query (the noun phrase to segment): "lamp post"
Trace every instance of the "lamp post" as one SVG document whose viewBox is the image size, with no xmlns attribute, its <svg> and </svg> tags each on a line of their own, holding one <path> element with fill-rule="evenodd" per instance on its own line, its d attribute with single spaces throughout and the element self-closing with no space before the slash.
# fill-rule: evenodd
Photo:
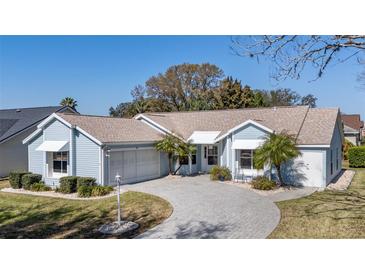
<svg viewBox="0 0 365 274">
<path fill-rule="evenodd" d="M 118 218 L 117 222 L 120 227 L 121 223 L 121 215 L 120 198 L 120 185 L 121 177 L 118 172 L 115 178 L 118 186 L 117 200 L 118 206 Z"/>
</svg>

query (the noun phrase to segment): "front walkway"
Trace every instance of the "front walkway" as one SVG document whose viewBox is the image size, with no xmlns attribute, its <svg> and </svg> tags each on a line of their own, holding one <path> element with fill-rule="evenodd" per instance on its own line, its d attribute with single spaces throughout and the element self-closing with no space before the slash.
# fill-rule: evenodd
<svg viewBox="0 0 365 274">
<path fill-rule="evenodd" d="M 159 196 L 167 200 L 173 205 L 174 209 L 173 214 L 165 222 L 142 234 L 137 238 L 266 238 L 277 225 L 280 219 L 280 211 L 272 201 L 249 190 L 233 186 L 210 181 L 207 175 L 193 177 L 175 178 L 167 177 L 155 180 L 123 186 L 124 189 L 149 193 Z"/>
</svg>

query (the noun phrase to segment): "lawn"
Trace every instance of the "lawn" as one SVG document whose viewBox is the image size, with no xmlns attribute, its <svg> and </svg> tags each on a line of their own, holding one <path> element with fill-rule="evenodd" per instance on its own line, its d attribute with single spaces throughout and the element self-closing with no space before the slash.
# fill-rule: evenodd
<svg viewBox="0 0 365 274">
<path fill-rule="evenodd" d="M 10 194 L 0 192 L 0 238 L 106 238 L 96 230 L 102 225 L 115 220 L 117 212 L 116 197 L 90 201 L 70 200 L 55 198 L 50 198 L 24 195 L 20 194 Z M 133 234 L 120 236 L 122 238 L 131 238 L 140 233 L 160 223 L 170 216 L 172 212 L 172 207 L 166 200 L 152 195 L 136 192 L 128 192 L 121 195 L 122 207 L 122 218 L 137 222 L 141 227 Z M 8 181 L 0 181 L 0 188 L 8 187 Z"/>
<path fill-rule="evenodd" d="M 356 174 L 353 181 L 348 190 L 344 191 L 334 191 L 326 190 L 322 192 L 317 192 L 307 197 L 294 200 L 279 202 L 277 204 L 281 212 L 281 220 L 279 225 L 271 234 L 268 238 L 365 238 L 365 169 L 356 169 Z"/>
</svg>

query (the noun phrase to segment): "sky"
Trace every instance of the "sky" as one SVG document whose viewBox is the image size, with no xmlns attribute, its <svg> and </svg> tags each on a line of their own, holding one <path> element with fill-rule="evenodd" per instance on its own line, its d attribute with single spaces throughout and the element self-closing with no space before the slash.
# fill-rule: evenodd
<svg viewBox="0 0 365 274">
<path fill-rule="evenodd" d="M 255 89 L 264 89 L 289 88 L 303 95 L 310 93 L 318 97 L 318 107 L 340 107 L 344 113 L 359 113 L 365 119 L 365 91 L 356 80 L 361 68 L 354 59 L 345 63 L 330 66 L 323 78 L 312 82 L 315 73 L 310 67 L 299 80 L 276 81 L 269 77 L 272 65 L 269 61 L 263 60 L 259 61 L 234 55 L 230 50 L 231 40 L 230 36 L 0 36 L 0 109 L 58 105 L 61 99 L 68 96 L 78 100 L 78 111 L 83 114 L 107 115 L 110 107 L 131 99 L 130 92 L 134 86 L 145 83 L 148 78 L 159 73 L 163 73 L 169 66 L 184 63 L 201 63 L 208 62 L 222 68 L 226 76 L 232 76 Z"/>
</svg>

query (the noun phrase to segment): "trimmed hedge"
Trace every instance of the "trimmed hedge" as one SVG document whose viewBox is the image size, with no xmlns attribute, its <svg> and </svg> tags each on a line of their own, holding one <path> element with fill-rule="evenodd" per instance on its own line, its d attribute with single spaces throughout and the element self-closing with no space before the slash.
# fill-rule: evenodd
<svg viewBox="0 0 365 274">
<path fill-rule="evenodd" d="M 78 177 L 77 180 L 77 189 L 82 186 L 95 186 L 96 184 L 96 179 L 91 177 Z"/>
<path fill-rule="evenodd" d="M 92 191 L 91 196 L 103 196 L 107 195 L 111 192 L 113 191 L 113 187 L 109 186 L 94 186 L 93 188 L 92 186 Z"/>
<path fill-rule="evenodd" d="M 232 179 L 231 173 L 229 169 L 227 167 L 213 166 L 211 169 L 210 174 L 210 178 L 211 180 L 215 180 L 228 181 Z"/>
<path fill-rule="evenodd" d="M 275 182 L 268 179 L 267 177 L 263 176 L 258 176 L 253 180 L 251 184 L 254 189 L 263 190 L 271 190 L 275 188 L 276 187 L 276 183 Z"/>
<path fill-rule="evenodd" d="M 42 177 L 42 175 L 38 174 L 26 174 L 22 176 L 22 187 L 27 190 L 30 190 L 33 184 L 39 183 L 41 181 Z"/>
<path fill-rule="evenodd" d="M 17 189 L 22 188 L 22 177 L 27 174 L 31 174 L 30 172 L 22 171 L 13 171 L 9 173 L 9 182 L 12 188 Z"/>
<path fill-rule="evenodd" d="M 78 196 L 81 197 L 85 198 L 87 197 L 91 197 L 93 187 L 91 186 L 84 185 L 80 186 L 77 190 Z"/>
<path fill-rule="evenodd" d="M 92 186 L 82 185 L 84 186 L 80 186 L 77 191 L 78 192 L 78 196 L 81 197 L 85 198 L 93 196 L 93 197 L 100 196 L 104 196 L 108 194 L 113 191 L 113 187 L 109 186 L 97 186 L 99 185 Z"/>
<path fill-rule="evenodd" d="M 63 194 L 75 193 L 77 190 L 77 183 L 78 177 L 76 176 L 64 176 L 66 177 L 61 177 L 59 181 L 59 185 L 58 192 L 65 193 Z"/>
<path fill-rule="evenodd" d="M 349 160 L 349 166 L 352 167 L 365 167 L 365 146 L 360 146 L 362 147 L 353 147 L 349 148 L 349 154 L 348 152 Z"/>
<path fill-rule="evenodd" d="M 37 192 L 44 191 L 50 191 L 53 189 L 49 186 L 45 185 L 46 184 L 42 181 L 39 182 L 32 185 L 31 186 L 30 190 L 33 191 Z"/>
</svg>

